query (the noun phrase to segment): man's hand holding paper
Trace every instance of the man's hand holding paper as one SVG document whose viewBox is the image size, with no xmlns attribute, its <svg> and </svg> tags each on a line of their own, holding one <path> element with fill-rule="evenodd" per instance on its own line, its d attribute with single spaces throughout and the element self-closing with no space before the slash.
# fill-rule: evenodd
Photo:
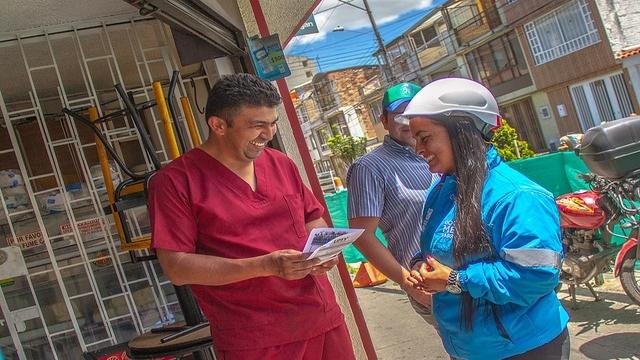
<svg viewBox="0 0 640 360">
<path fill-rule="evenodd" d="M 321 264 L 334 259 L 339 255 L 344 248 L 355 241 L 364 231 L 363 229 L 329 228 L 316 228 L 311 231 L 304 249 L 302 253 L 309 254 L 306 260 L 319 259 Z"/>
</svg>

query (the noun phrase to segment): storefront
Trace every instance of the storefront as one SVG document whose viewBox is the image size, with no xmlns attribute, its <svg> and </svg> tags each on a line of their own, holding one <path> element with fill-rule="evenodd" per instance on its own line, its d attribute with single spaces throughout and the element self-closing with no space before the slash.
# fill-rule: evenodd
<svg viewBox="0 0 640 360">
<path fill-rule="evenodd" d="M 15 249 L 20 260 L 0 282 L 0 347 L 6 359 L 80 359 L 83 353 L 122 343 L 156 326 L 183 319 L 174 289 L 156 262 L 132 262 L 130 254 L 122 250 L 113 219 L 104 209 L 108 202 L 98 161 L 94 134 L 62 113 L 61 108 L 68 108 L 86 115 L 88 107 L 95 107 L 103 115 L 124 108 L 113 87 L 122 84 L 137 104 L 153 99 L 152 83 L 160 80 L 166 93 L 171 75 L 176 69 L 181 74 L 173 100 L 181 121 L 186 116 L 178 98 L 186 97 L 199 126 L 198 131 L 206 136 L 206 124 L 203 120 L 207 89 L 221 75 L 247 70 L 243 39 L 257 27 L 253 13 L 257 0 L 242 0 L 237 2 L 162 0 L 136 3 L 137 8 L 119 0 L 89 1 L 60 0 L 43 9 L 38 1 L 26 1 L 9 8 L 0 18 L 0 111 L 0 251 Z M 104 124 L 101 130 L 128 166 L 139 172 L 151 170 L 152 164 L 142 147 L 136 129 L 127 117 L 119 116 Z M 154 107 L 140 113 L 162 163 L 170 161 L 160 118 Z M 313 4 L 311 0 L 299 14 L 286 14 L 277 8 L 291 7 L 284 1 L 265 5 L 268 20 L 280 27 L 289 26 L 288 33 L 305 19 Z M 334 274 L 334 286 L 350 323 L 357 353 L 362 353 L 362 347 L 349 305 L 338 276 Z M 143 207 L 126 215 L 137 236 L 149 233 L 149 222 Z M 281 133 L 286 151 L 299 161 L 297 150 L 290 128 L 282 125 Z M 112 182 L 116 184 L 126 178 L 114 163 Z M 0 252 L 0 276 L 8 268 Z M 184 134 L 188 134 L 185 122 L 178 121 Z M 194 145 L 186 135 L 188 149 Z M 69 12 L 69 4 L 79 7 Z M 24 25 L 15 18 L 25 18 Z"/>
<path fill-rule="evenodd" d="M 138 103 L 154 98 L 149 85 L 156 80 L 167 84 L 173 70 L 181 70 L 182 80 L 177 96 L 189 96 L 196 115 L 201 108 L 212 76 L 208 71 L 217 69 L 214 62 L 206 71 L 201 63 L 188 67 L 180 66 L 170 28 L 158 20 L 136 16 L 126 21 L 99 22 L 50 33 L 44 27 L 42 35 L 2 42 L 1 60 L 5 74 L 0 76 L 2 117 L 0 132 L 0 190 L 1 196 L 0 247 L 20 246 L 28 275 L 3 280 L 0 298 L 0 344 L 7 359 L 79 359 L 82 353 L 125 341 L 164 322 L 172 322 L 182 317 L 173 289 L 155 262 L 132 262 L 128 252 L 120 251 L 120 243 L 111 216 L 105 216 L 103 208 L 107 205 L 102 175 L 98 162 L 93 133 L 61 114 L 62 107 L 83 111 L 90 106 L 96 106 L 103 115 L 121 107 L 113 87 L 117 82 L 124 85 Z M 138 171 L 148 171 L 151 165 L 141 149 L 135 128 L 121 116 L 106 124 L 104 132 L 128 165 Z M 168 160 L 158 114 L 149 108 L 143 115 L 161 160 Z M 138 234 L 148 233 L 149 221 L 143 208 L 130 214 L 130 220 Z M 114 183 L 121 181 L 123 176 L 114 165 Z"/>
<path fill-rule="evenodd" d="M 81 353 L 124 341 L 163 322 L 171 322 L 181 317 L 172 286 L 161 273 L 155 262 L 132 262 L 128 252 L 120 251 L 120 242 L 110 216 L 105 216 L 103 208 L 107 205 L 102 175 L 98 162 L 93 134 L 60 113 L 63 107 L 81 111 L 95 105 L 103 115 L 121 107 L 113 88 L 114 83 L 124 84 L 138 103 L 154 98 L 149 85 L 155 81 L 167 82 L 172 71 L 179 70 L 183 75 L 178 94 L 190 97 L 192 105 L 203 106 L 202 98 L 196 102 L 195 95 L 206 94 L 209 78 L 202 65 L 192 66 L 193 70 L 178 65 L 171 37 L 171 29 L 157 20 L 137 17 L 126 22 L 103 22 L 67 31 L 6 41 L 2 44 L 3 79 L 1 88 L 2 124 L 0 131 L 0 166 L 2 214 L 0 225 L 0 247 L 20 246 L 28 275 L 4 280 L 0 297 L 0 343 L 6 358 L 32 359 L 79 358 Z M 104 132 L 129 166 L 141 172 L 150 169 L 150 163 L 142 151 L 135 128 L 123 117 L 106 124 Z M 145 110 L 144 118 L 161 160 L 168 161 L 163 132 L 156 111 Z M 137 234 L 148 233 L 149 221 L 143 208 L 129 215 Z M 114 183 L 121 181 L 122 176 L 114 165 Z"/>
</svg>

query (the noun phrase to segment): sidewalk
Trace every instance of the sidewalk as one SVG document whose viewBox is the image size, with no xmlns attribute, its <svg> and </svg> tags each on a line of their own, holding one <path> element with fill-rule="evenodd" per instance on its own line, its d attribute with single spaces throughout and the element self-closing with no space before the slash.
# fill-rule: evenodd
<svg viewBox="0 0 640 360">
<path fill-rule="evenodd" d="M 640 307 L 631 303 L 622 290 L 618 280 L 607 274 L 604 285 L 595 289 L 603 300 L 595 303 L 586 288 L 578 289 L 578 310 L 570 310 L 571 301 L 565 287 L 558 295 L 565 307 L 569 310 L 571 318 L 569 325 L 572 352 L 571 359 L 581 360 L 588 359 L 604 360 L 613 359 L 627 359 L 640 360 Z M 414 312 L 404 294 L 396 284 L 389 281 L 376 287 L 356 289 L 379 360 L 449 359 L 434 329 L 426 323 Z"/>
</svg>

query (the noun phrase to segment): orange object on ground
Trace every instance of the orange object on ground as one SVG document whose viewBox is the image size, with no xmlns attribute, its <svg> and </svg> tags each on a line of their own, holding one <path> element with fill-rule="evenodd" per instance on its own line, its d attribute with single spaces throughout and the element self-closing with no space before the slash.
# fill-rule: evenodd
<svg viewBox="0 0 640 360">
<path fill-rule="evenodd" d="M 387 281 L 387 278 L 371 264 L 366 262 L 363 262 L 357 272 L 354 280 L 353 281 L 353 286 L 357 288 L 373 286 L 381 284 Z"/>
</svg>

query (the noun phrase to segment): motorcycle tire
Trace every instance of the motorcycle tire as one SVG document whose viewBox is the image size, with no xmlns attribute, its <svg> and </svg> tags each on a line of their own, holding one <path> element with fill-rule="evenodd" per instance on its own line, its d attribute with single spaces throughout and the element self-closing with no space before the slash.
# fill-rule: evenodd
<svg viewBox="0 0 640 360">
<path fill-rule="evenodd" d="M 640 270 L 636 269 L 636 262 L 640 261 L 636 256 L 637 246 L 636 246 L 625 254 L 622 264 L 620 274 L 620 279 L 622 287 L 625 292 L 632 300 L 635 304 L 640 305 Z"/>
</svg>

